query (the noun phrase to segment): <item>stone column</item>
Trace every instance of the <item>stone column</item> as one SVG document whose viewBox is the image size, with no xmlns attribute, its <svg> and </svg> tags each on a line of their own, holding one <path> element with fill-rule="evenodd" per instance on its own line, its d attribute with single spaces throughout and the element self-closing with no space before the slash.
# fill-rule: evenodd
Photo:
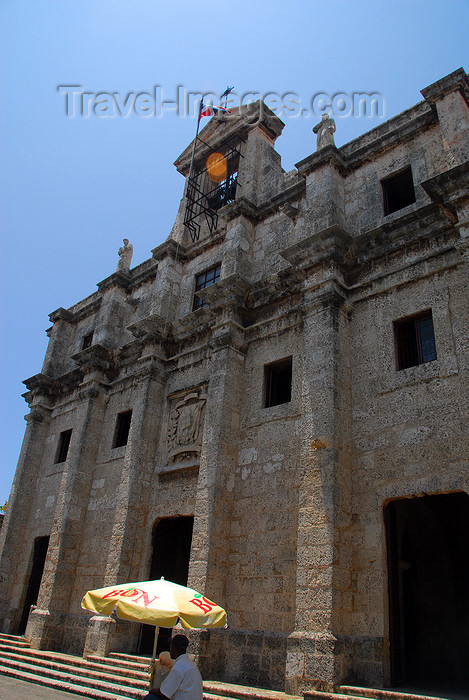
<svg viewBox="0 0 469 700">
<path fill-rule="evenodd" d="M 320 681 L 333 682 L 338 677 L 340 662 L 340 635 L 343 629 L 342 612 L 342 591 L 347 587 L 350 574 L 349 533 L 351 501 L 350 452 L 350 390 L 348 372 L 341 349 L 347 321 L 343 313 L 344 297 L 337 283 L 330 281 L 305 293 L 304 305 L 304 349 L 303 408 L 298 506 L 297 581 L 295 632 L 289 637 L 287 649 L 286 691 L 297 694 Z"/>
<path fill-rule="evenodd" d="M 27 583 L 28 569 L 28 557 L 19 557 L 23 544 L 23 526 L 31 519 L 31 505 L 34 501 L 37 480 L 49 430 L 51 408 L 46 394 L 53 381 L 43 375 L 37 375 L 26 382 L 31 390 L 29 394 L 25 395 L 30 402 L 31 412 L 25 417 L 27 425 L 15 476 L 3 525 L 0 534 L 0 578 L 2 591 L 0 609 L 0 630 L 6 633 L 16 633 L 21 618 L 22 610 L 17 601 L 22 601 Z"/>
<path fill-rule="evenodd" d="M 101 356 L 105 349 L 95 346 L 82 353 L 88 357 L 88 371 L 96 377 L 90 381 L 86 380 L 81 386 L 81 404 L 77 409 L 76 414 L 81 422 L 73 427 L 73 434 L 59 489 L 47 556 L 36 609 L 31 612 L 26 631 L 26 636 L 33 648 L 61 650 L 64 635 L 73 635 L 72 620 L 68 617 L 73 586 L 75 569 L 80 551 L 80 539 L 87 508 L 93 469 L 95 465 L 106 401 L 105 393 L 101 382 L 96 379 L 100 372 L 92 361 L 91 354 L 101 351 Z M 101 368 L 104 360 L 100 357 Z"/>
</svg>

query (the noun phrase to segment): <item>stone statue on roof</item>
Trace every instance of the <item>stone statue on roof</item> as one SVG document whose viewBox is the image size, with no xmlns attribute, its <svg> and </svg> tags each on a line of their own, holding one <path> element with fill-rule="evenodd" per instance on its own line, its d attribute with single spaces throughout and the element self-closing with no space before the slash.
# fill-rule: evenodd
<svg viewBox="0 0 469 700">
<path fill-rule="evenodd" d="M 335 145 L 333 135 L 336 129 L 335 122 L 327 113 L 323 113 L 320 122 L 313 128 L 313 132 L 317 134 L 317 151 L 328 145 Z"/>
<path fill-rule="evenodd" d="M 130 269 L 130 265 L 133 253 L 133 248 L 132 244 L 130 244 L 128 239 L 124 237 L 123 242 L 124 245 L 120 247 L 118 251 L 119 259 L 116 270 L 117 272 L 121 272 L 128 273 Z"/>
</svg>

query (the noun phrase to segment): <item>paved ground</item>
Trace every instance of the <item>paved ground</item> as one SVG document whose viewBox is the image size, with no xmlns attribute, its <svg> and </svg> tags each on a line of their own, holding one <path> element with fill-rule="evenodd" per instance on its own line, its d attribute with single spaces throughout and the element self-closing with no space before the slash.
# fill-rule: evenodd
<svg viewBox="0 0 469 700">
<path fill-rule="evenodd" d="M 0 674 L 0 700 L 86 700 L 86 696 L 77 695 L 49 688 L 38 684 L 16 679 Z"/>
</svg>

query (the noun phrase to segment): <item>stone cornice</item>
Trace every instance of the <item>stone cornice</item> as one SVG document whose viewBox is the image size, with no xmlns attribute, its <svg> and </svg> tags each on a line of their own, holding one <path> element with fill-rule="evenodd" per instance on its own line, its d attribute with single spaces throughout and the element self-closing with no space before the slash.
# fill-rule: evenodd
<svg viewBox="0 0 469 700">
<path fill-rule="evenodd" d="M 459 91 L 469 105 L 469 82 L 468 77 L 463 68 L 460 68 L 427 87 L 421 90 L 422 95 L 426 101 L 433 105 L 446 95 L 452 92 Z"/>
<path fill-rule="evenodd" d="M 224 242 L 226 235 L 226 224 L 220 220 L 219 225 L 216 231 L 202 238 L 198 241 L 192 244 L 190 248 L 186 250 L 187 260 L 193 260 L 211 249 L 220 245 Z"/>
<path fill-rule="evenodd" d="M 23 381 L 23 382 L 29 391 L 35 391 L 39 394 L 50 396 L 53 392 L 55 388 L 56 384 L 55 380 L 49 376 L 45 375 L 41 373 L 39 373 L 27 379 Z"/>
<path fill-rule="evenodd" d="M 187 258 L 187 252 L 184 246 L 172 239 L 167 239 L 166 241 L 152 250 L 152 255 L 155 260 L 160 261 L 168 256 L 175 260 L 182 262 L 186 262 Z"/>
<path fill-rule="evenodd" d="M 27 423 L 41 423 L 49 419 L 52 409 L 43 405 L 35 405 L 31 410 L 29 414 L 25 415 L 24 418 Z M 23 396 L 26 398 L 26 394 Z"/>
<path fill-rule="evenodd" d="M 229 320 L 213 327 L 212 332 L 212 336 L 208 342 L 208 345 L 213 352 L 228 348 L 244 355 L 246 354 L 248 345 L 245 340 L 244 328 L 237 323 L 231 320 Z"/>
<path fill-rule="evenodd" d="M 312 312 L 316 312 L 325 309 L 333 309 L 338 310 L 346 304 L 347 300 L 347 289 L 336 280 L 329 279 L 311 289 L 305 291 L 304 299 L 301 305 L 301 310 L 304 317 L 308 316 Z"/>
<path fill-rule="evenodd" d="M 339 149 L 346 164 L 347 172 L 351 172 L 378 157 L 384 152 L 412 140 L 419 132 L 437 125 L 437 117 L 433 110 L 423 101 L 408 110 L 345 145 Z"/>
<path fill-rule="evenodd" d="M 300 175 L 305 176 L 311 172 L 325 165 L 330 164 L 337 168 L 341 172 L 345 172 L 347 165 L 339 149 L 333 145 L 329 145 L 315 152 L 295 165 Z"/>
<path fill-rule="evenodd" d="M 258 206 L 246 197 L 242 196 L 237 197 L 234 201 L 224 206 L 219 213 L 221 219 L 227 223 L 239 217 L 244 217 L 255 223 L 269 216 L 277 210 L 281 210 L 282 205 L 296 200 L 304 195 L 306 188 L 306 182 L 303 177 L 281 191 L 277 194 Z"/>
<path fill-rule="evenodd" d="M 104 372 L 107 375 L 112 375 L 114 372 L 114 352 L 105 346 L 99 344 L 95 344 L 73 355 L 72 358 L 79 366 L 80 370 L 84 373 L 88 373 L 96 370 Z"/>
<path fill-rule="evenodd" d="M 217 283 L 199 291 L 198 294 L 204 301 L 208 303 L 213 314 L 217 314 L 221 309 L 231 309 L 236 312 L 245 307 L 246 299 L 251 286 L 245 279 L 236 274 L 232 274 L 227 277 L 220 279 Z"/>
<path fill-rule="evenodd" d="M 220 212 L 220 214 L 226 222 L 228 222 L 238 217 L 243 216 L 254 222 L 259 219 L 259 208 L 247 198 L 243 196 L 241 196 L 225 206 Z"/>
<path fill-rule="evenodd" d="M 281 191 L 281 192 L 271 198 L 266 202 L 259 205 L 257 214 L 259 219 L 265 218 L 278 208 L 281 211 L 282 206 L 300 198 L 305 194 L 306 188 L 306 178 L 301 178 Z"/>
<path fill-rule="evenodd" d="M 144 342 L 149 341 L 155 341 L 162 342 L 167 339 L 172 335 L 172 323 L 157 314 L 150 315 L 152 316 L 144 318 L 126 328 L 134 335 L 134 337 Z"/>
<path fill-rule="evenodd" d="M 446 214 L 454 224 L 457 220 L 457 209 L 460 204 L 469 199 L 469 161 L 466 162 L 439 174 L 421 183 L 421 185 L 434 202 L 444 210 L 445 216 Z"/>
<path fill-rule="evenodd" d="M 143 263 L 139 266 L 131 270 L 130 290 L 132 290 L 138 287 L 142 284 L 152 280 L 156 277 L 158 266 L 156 262 L 148 260 Z"/>
<path fill-rule="evenodd" d="M 62 306 L 57 309 L 49 314 L 49 319 L 53 324 L 60 320 L 63 320 L 67 322 L 74 322 L 74 314 L 68 310 L 64 309 Z"/>
<path fill-rule="evenodd" d="M 97 284 L 99 291 L 102 292 L 112 287 L 120 287 L 128 291 L 131 286 L 131 277 L 130 273 L 124 273 L 119 271 L 114 273 Z"/>
<path fill-rule="evenodd" d="M 313 266 L 326 259 L 333 259 L 339 262 L 344 262 L 347 255 L 353 244 L 353 239 L 340 225 L 334 225 L 323 230 L 313 233 L 285 248 L 278 253 L 291 264 L 299 268 L 304 269 Z"/>
<path fill-rule="evenodd" d="M 153 356 L 140 357 L 134 366 L 134 370 L 132 373 L 132 378 L 139 380 L 143 380 L 147 379 L 152 380 L 156 380 L 163 384 L 167 382 L 168 374 L 161 359 Z"/>
<path fill-rule="evenodd" d="M 390 255 L 398 250 L 402 252 L 404 248 L 422 238 L 426 238 L 448 227 L 446 220 L 439 213 L 438 207 L 434 204 L 429 204 L 415 208 L 398 218 L 382 224 L 374 229 L 369 230 L 354 239 L 352 255 L 350 257 L 350 266 L 360 264 L 370 259 Z"/>
<path fill-rule="evenodd" d="M 432 107 L 425 102 L 421 102 L 359 137 L 339 148 L 331 145 L 315 152 L 295 165 L 300 173 L 305 176 L 315 170 L 329 163 L 335 167 L 341 174 L 345 175 L 377 157 L 383 152 L 397 145 L 402 144 L 412 139 L 419 131 L 437 124 L 437 117 Z"/>
</svg>

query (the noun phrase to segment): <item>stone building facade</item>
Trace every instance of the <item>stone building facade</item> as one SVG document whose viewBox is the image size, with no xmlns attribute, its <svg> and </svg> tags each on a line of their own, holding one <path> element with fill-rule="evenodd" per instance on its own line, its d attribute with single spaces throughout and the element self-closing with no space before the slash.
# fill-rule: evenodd
<svg viewBox="0 0 469 700">
<path fill-rule="evenodd" d="M 195 150 L 196 169 L 202 170 L 213 151 L 223 158 L 236 143 L 237 165 L 213 179 L 222 207 L 212 198 L 195 237 L 184 226 L 185 198 L 170 235 L 142 265 L 112 274 L 86 299 L 51 314 L 50 339 L 42 371 L 25 381 L 30 412 L 9 506 L 1 534 L 1 631 L 24 632 L 34 647 L 81 654 L 145 650 L 145 633 L 139 625 L 88 615 L 79 605 L 87 589 L 162 576 L 187 582 L 227 609 L 229 628 L 190 633 L 203 677 L 298 692 L 325 683 L 357 682 L 378 685 L 440 680 L 438 674 L 467 675 L 469 597 L 467 592 L 469 513 L 468 438 L 469 82 L 462 68 L 423 90 L 421 102 L 339 149 L 327 144 L 285 173 L 273 145 L 285 125 L 261 103 L 210 119 Z M 185 178 L 190 174 L 190 146 L 174 164 Z"/>
</svg>

